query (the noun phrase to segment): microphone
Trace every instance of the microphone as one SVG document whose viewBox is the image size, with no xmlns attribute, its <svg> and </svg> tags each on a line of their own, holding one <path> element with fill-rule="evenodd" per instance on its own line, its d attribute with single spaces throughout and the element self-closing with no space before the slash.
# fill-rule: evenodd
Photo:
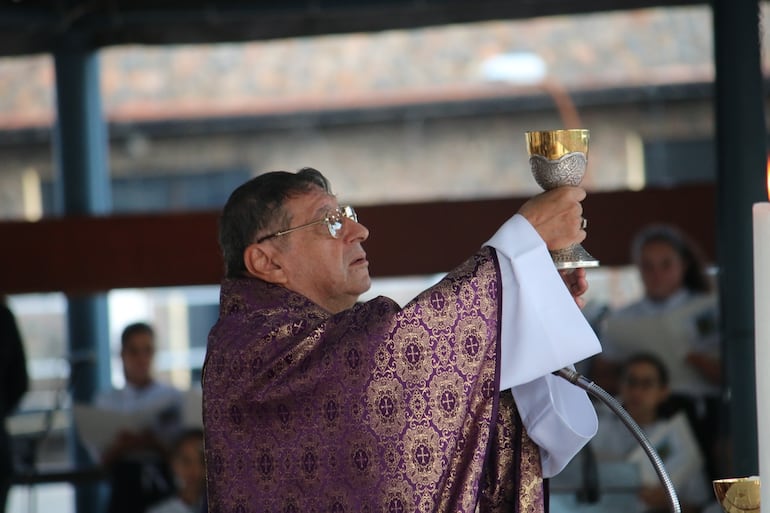
<svg viewBox="0 0 770 513">
<path fill-rule="evenodd" d="M 671 507 L 671 511 L 675 513 L 681 513 L 681 508 L 678 497 L 671 480 L 665 468 L 662 460 L 641 428 L 628 413 L 617 400 L 600 387 L 574 370 L 566 367 L 553 372 L 553 373 L 585 391 L 590 395 L 598 399 L 608 406 L 612 411 L 623 423 L 643 448 L 654 468 L 666 492 Z"/>
</svg>

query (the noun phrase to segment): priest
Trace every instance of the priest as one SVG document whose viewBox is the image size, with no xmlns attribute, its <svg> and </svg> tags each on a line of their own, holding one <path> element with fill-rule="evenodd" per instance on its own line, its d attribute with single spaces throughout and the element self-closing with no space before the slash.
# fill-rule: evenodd
<svg viewBox="0 0 770 513">
<path fill-rule="evenodd" d="M 539 512 L 545 509 L 544 479 L 559 472 L 596 431 L 596 415 L 585 393 L 551 373 L 599 352 L 599 343 L 579 310 L 587 286 L 584 269 L 562 274 L 556 271 L 547 251 L 585 239 L 581 203 L 586 191 L 577 187 L 558 188 L 531 198 L 474 255 L 403 307 L 383 296 L 360 304 L 357 298 L 371 286 L 364 243 L 370 234 L 351 206 L 339 205 L 327 179 L 319 171 L 307 167 L 295 173 L 279 171 L 259 175 L 235 190 L 224 207 L 219 234 L 227 272 L 221 288 L 219 320 L 210 332 L 203 376 L 203 409 L 209 509 L 210 513 L 305 512 Z"/>
</svg>

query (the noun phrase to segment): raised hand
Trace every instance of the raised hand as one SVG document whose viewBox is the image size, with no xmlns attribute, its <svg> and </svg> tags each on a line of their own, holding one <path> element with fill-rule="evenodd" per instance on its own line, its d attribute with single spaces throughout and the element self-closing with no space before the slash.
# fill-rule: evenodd
<svg viewBox="0 0 770 513">
<path fill-rule="evenodd" d="M 586 191 L 580 187 L 562 186 L 545 192 L 533 197 L 522 206 L 518 213 L 527 219 L 545 242 L 549 250 L 565 249 L 573 244 L 582 242 L 586 236 L 582 215 L 583 210 L 580 202 L 586 197 Z"/>
</svg>

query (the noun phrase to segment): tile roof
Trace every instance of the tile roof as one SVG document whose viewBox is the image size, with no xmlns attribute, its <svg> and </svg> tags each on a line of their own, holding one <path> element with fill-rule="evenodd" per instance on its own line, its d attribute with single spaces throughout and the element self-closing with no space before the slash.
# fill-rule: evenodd
<svg viewBox="0 0 770 513">
<path fill-rule="evenodd" d="M 524 52 L 539 55 L 547 69 L 548 78 L 571 90 L 600 90 L 604 88 L 712 81 L 714 76 L 710 10 L 702 6 L 539 18 L 513 21 L 504 20 L 429 28 L 264 41 L 244 44 L 225 44 L 198 46 L 116 47 L 103 49 L 100 60 L 104 110 L 111 120 L 124 121 L 276 113 L 364 106 L 390 105 L 515 95 L 539 87 L 492 82 L 481 73 L 484 60 L 495 55 Z M 53 117 L 53 73 L 51 56 L 0 59 L 0 129 L 47 125 Z"/>
</svg>

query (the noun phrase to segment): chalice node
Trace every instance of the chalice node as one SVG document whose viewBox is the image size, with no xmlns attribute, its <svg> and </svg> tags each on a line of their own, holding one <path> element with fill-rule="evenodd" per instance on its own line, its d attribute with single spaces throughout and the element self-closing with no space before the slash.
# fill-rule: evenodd
<svg viewBox="0 0 770 513">
<path fill-rule="evenodd" d="M 530 165 L 535 180 L 545 191 L 564 185 L 578 186 L 582 181 L 586 170 L 589 140 L 589 129 L 565 129 L 561 130 L 529 131 L 525 133 Z M 566 248 L 549 251 L 557 269 L 566 269 L 598 267 L 599 261 L 588 253 L 579 243 Z"/>
</svg>

